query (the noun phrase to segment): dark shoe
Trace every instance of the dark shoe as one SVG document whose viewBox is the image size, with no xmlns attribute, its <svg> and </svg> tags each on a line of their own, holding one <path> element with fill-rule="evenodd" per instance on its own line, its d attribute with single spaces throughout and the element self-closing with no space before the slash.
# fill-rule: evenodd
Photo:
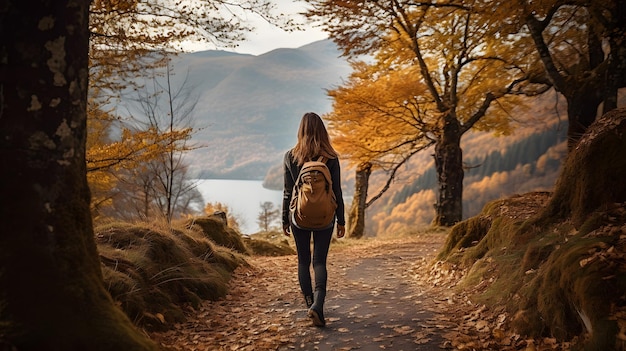
<svg viewBox="0 0 626 351">
<path fill-rule="evenodd" d="M 313 304 L 313 296 L 311 295 L 306 295 L 305 297 L 304 295 L 306 306 L 307 308 L 311 308 L 311 307 Z"/>
<path fill-rule="evenodd" d="M 312 308 L 308 310 L 308 316 L 312 321 L 315 326 L 320 327 L 324 327 L 326 323 L 322 312 Z"/>
</svg>

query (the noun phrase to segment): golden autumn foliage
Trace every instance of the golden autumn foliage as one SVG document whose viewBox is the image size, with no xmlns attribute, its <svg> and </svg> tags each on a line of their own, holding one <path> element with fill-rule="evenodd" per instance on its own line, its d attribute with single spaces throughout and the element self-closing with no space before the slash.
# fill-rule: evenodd
<svg viewBox="0 0 626 351">
<path fill-rule="evenodd" d="M 156 158 L 163 153 L 173 150 L 185 151 L 185 149 L 180 149 L 173 141 L 188 140 L 191 136 L 193 128 L 186 128 L 178 131 L 168 132 L 160 132 L 153 128 L 142 131 L 133 131 L 129 129 L 122 129 L 120 140 L 105 144 L 101 144 L 90 148 L 87 154 L 88 172 L 92 172 L 105 169 L 109 169 L 132 168 L 138 164 Z"/>
<path fill-rule="evenodd" d="M 376 225 L 375 232 L 381 235 L 389 234 L 394 235 L 405 233 L 419 228 L 428 226 L 433 216 L 432 209 L 432 205 L 435 201 L 437 195 L 431 190 L 426 190 L 414 194 L 404 203 L 393 207 L 389 213 L 379 212 L 372 217 L 371 222 Z"/>
<path fill-rule="evenodd" d="M 334 143 L 340 153 L 349 160 L 353 166 L 367 161 L 381 168 L 394 164 L 398 158 L 411 153 L 417 148 L 421 148 L 431 143 L 426 134 L 428 124 L 432 124 L 431 118 L 424 114 L 425 102 L 422 97 L 426 89 L 419 80 L 419 76 L 414 67 L 410 67 L 400 70 L 392 70 L 383 73 L 375 67 L 361 62 L 353 64 L 354 71 L 346 83 L 328 93 L 333 99 L 333 112 L 323 116 L 328 120 Z"/>
<path fill-rule="evenodd" d="M 374 63 L 368 65 L 361 63 L 355 65 L 355 72 L 347 83 L 329 93 L 335 100 L 333 112 L 326 117 L 337 131 L 335 138 L 339 148 L 347 152 L 350 159 L 356 164 L 370 162 L 380 168 L 389 170 L 392 179 L 397 168 L 416 152 L 434 143 L 439 189 L 434 224 L 451 225 L 461 219 L 463 176 L 462 153 L 460 147 L 461 137 L 470 129 L 494 131 L 497 135 L 510 133 L 510 114 L 514 105 L 520 112 L 520 102 L 514 96 L 533 86 L 526 84 L 536 71 L 533 48 L 527 37 L 510 35 L 502 31 L 501 19 L 485 11 L 487 3 L 479 0 L 437 4 L 431 3 L 416 4 L 408 1 L 350 2 L 323 0 L 309 0 L 313 8 L 307 13 L 311 19 L 322 21 L 321 25 L 348 56 L 369 54 L 374 56 Z"/>
<path fill-rule="evenodd" d="M 92 196 L 92 212 L 97 219 L 100 214 L 100 209 L 112 205 L 113 196 L 112 191 L 120 182 L 120 171 L 146 168 L 143 165 L 161 157 L 165 153 L 172 151 L 184 152 L 186 147 L 178 142 L 190 139 L 193 129 L 189 128 L 164 132 L 151 127 L 145 130 L 132 130 L 128 128 L 122 128 L 119 137 L 115 139 L 111 137 L 111 128 L 116 118 L 100 109 L 93 109 L 88 120 L 88 134 L 86 158 L 87 164 L 87 176 Z"/>
<path fill-rule="evenodd" d="M 89 153 L 103 147 L 111 142 L 110 134 L 110 127 L 114 118 L 103 110 L 98 108 L 92 108 L 88 111 L 87 130 L 87 141 L 86 146 L 87 154 L 86 159 L 94 158 Z M 108 192 L 115 186 L 116 182 L 115 177 L 110 173 L 102 169 L 98 170 L 93 169 L 95 165 L 87 160 L 87 169 L 93 168 L 91 172 L 87 171 L 87 179 L 91 193 L 91 204 L 92 212 L 103 206 L 107 206 L 111 204 L 111 199 Z M 91 107 L 97 104 L 92 103 L 87 105 Z"/>
</svg>

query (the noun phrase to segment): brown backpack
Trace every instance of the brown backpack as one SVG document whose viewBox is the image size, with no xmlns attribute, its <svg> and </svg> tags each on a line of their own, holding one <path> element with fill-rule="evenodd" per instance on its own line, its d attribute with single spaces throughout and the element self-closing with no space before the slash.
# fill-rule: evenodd
<svg viewBox="0 0 626 351">
<path fill-rule="evenodd" d="M 330 172 L 322 156 L 316 161 L 309 161 L 304 163 L 300 171 L 294 186 L 290 206 L 290 211 L 292 219 L 297 227 L 305 229 L 321 229 L 329 227 L 334 219 L 335 211 L 337 207 L 336 198 L 332 188 L 332 181 Z"/>
</svg>

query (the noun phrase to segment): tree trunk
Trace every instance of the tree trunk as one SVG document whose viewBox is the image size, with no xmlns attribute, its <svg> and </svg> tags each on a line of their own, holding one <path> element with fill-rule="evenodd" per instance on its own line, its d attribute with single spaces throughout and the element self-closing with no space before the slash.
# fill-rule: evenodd
<svg viewBox="0 0 626 351">
<path fill-rule="evenodd" d="M 365 213 L 369 179 L 371 172 L 372 164 L 368 162 L 359 165 L 356 170 L 355 191 L 348 218 L 348 231 L 347 236 L 351 238 L 363 238 L 365 231 Z"/>
<path fill-rule="evenodd" d="M 626 36 L 626 3 L 623 1 L 615 1 L 615 7 L 612 12 L 613 20 L 611 30 L 609 31 L 608 40 L 610 49 L 607 60 L 606 81 L 604 105 L 603 110 L 603 115 L 617 107 L 618 97 L 618 89 L 626 85 L 626 45 L 622 42 Z"/>
<path fill-rule="evenodd" d="M 438 199 L 435 205 L 436 214 L 432 225 L 441 226 L 451 226 L 462 220 L 462 198 L 464 171 L 462 165 L 462 151 L 460 145 L 460 141 L 462 134 L 458 120 L 448 112 L 443 118 L 443 124 L 441 137 L 436 144 L 434 157 L 438 180 Z"/>
<path fill-rule="evenodd" d="M 603 95 L 606 93 L 604 83 L 606 74 L 601 65 L 604 60 L 601 44 L 592 29 L 590 29 L 587 38 L 588 53 L 585 61 L 589 61 L 584 65 L 577 63 L 571 67 L 567 67 L 566 71 L 578 71 L 582 72 L 573 75 L 561 73 L 554 62 L 548 43 L 544 40 L 543 33 L 548 23 L 537 20 L 532 13 L 525 19 L 548 77 L 554 88 L 566 98 L 568 105 L 568 151 L 572 151 L 579 140 L 597 116 L 598 108 L 603 99 Z"/>
<path fill-rule="evenodd" d="M 606 209 L 626 201 L 626 183 L 624 179 L 626 175 L 626 159 L 622 153 L 626 148 L 626 108 L 618 108 L 599 118 L 588 130 L 581 140 L 579 147 L 573 150 L 567 158 L 556 184 L 554 192 L 549 203 L 538 218 L 536 223 L 545 223 L 559 219 L 571 218 L 572 223 L 579 229 L 598 209 Z"/>
<path fill-rule="evenodd" d="M 0 7 L 0 167 L 2 207 L 0 214 L 0 299 L 0 349 L 45 350 L 157 350 L 156 346 L 136 330 L 123 312 L 115 306 L 103 283 L 99 259 L 94 239 L 89 207 L 90 196 L 86 178 L 86 113 L 88 65 L 88 0 L 58 1 L 7 0 Z"/>
<path fill-rule="evenodd" d="M 577 86 L 567 91 L 563 92 L 568 104 L 568 130 L 567 134 L 568 140 L 568 151 L 571 152 L 582 136 L 597 117 L 599 104 L 602 102 L 602 93 L 597 84 L 592 84 L 588 82 L 582 81 L 577 83 Z"/>
</svg>

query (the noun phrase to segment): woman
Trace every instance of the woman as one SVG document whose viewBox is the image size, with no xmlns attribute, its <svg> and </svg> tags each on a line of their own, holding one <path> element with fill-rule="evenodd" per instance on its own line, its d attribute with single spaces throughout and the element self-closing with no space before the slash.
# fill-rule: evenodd
<svg viewBox="0 0 626 351">
<path fill-rule="evenodd" d="M 296 145 L 284 155 L 284 183 L 282 217 L 283 231 L 286 236 L 293 234 L 297 250 L 298 262 L 298 279 L 308 309 L 308 315 L 316 326 L 325 326 L 323 309 L 326 293 L 327 273 L 326 262 L 335 222 L 337 223 L 337 237 L 342 238 L 345 233 L 345 220 L 340 178 L 340 166 L 337 153 L 332 146 L 326 129 L 319 115 L 309 112 L 302 117 L 298 132 Z M 324 157 L 331 174 L 332 186 L 337 202 L 335 217 L 327 228 L 313 230 L 298 227 L 290 217 L 289 205 L 291 201 L 293 188 L 301 168 L 304 163 L 311 160 L 317 160 L 320 156 Z M 315 288 L 313 292 L 310 270 L 311 261 L 313 265 Z M 313 254 L 311 258 L 311 236 L 313 236 Z"/>
</svg>

